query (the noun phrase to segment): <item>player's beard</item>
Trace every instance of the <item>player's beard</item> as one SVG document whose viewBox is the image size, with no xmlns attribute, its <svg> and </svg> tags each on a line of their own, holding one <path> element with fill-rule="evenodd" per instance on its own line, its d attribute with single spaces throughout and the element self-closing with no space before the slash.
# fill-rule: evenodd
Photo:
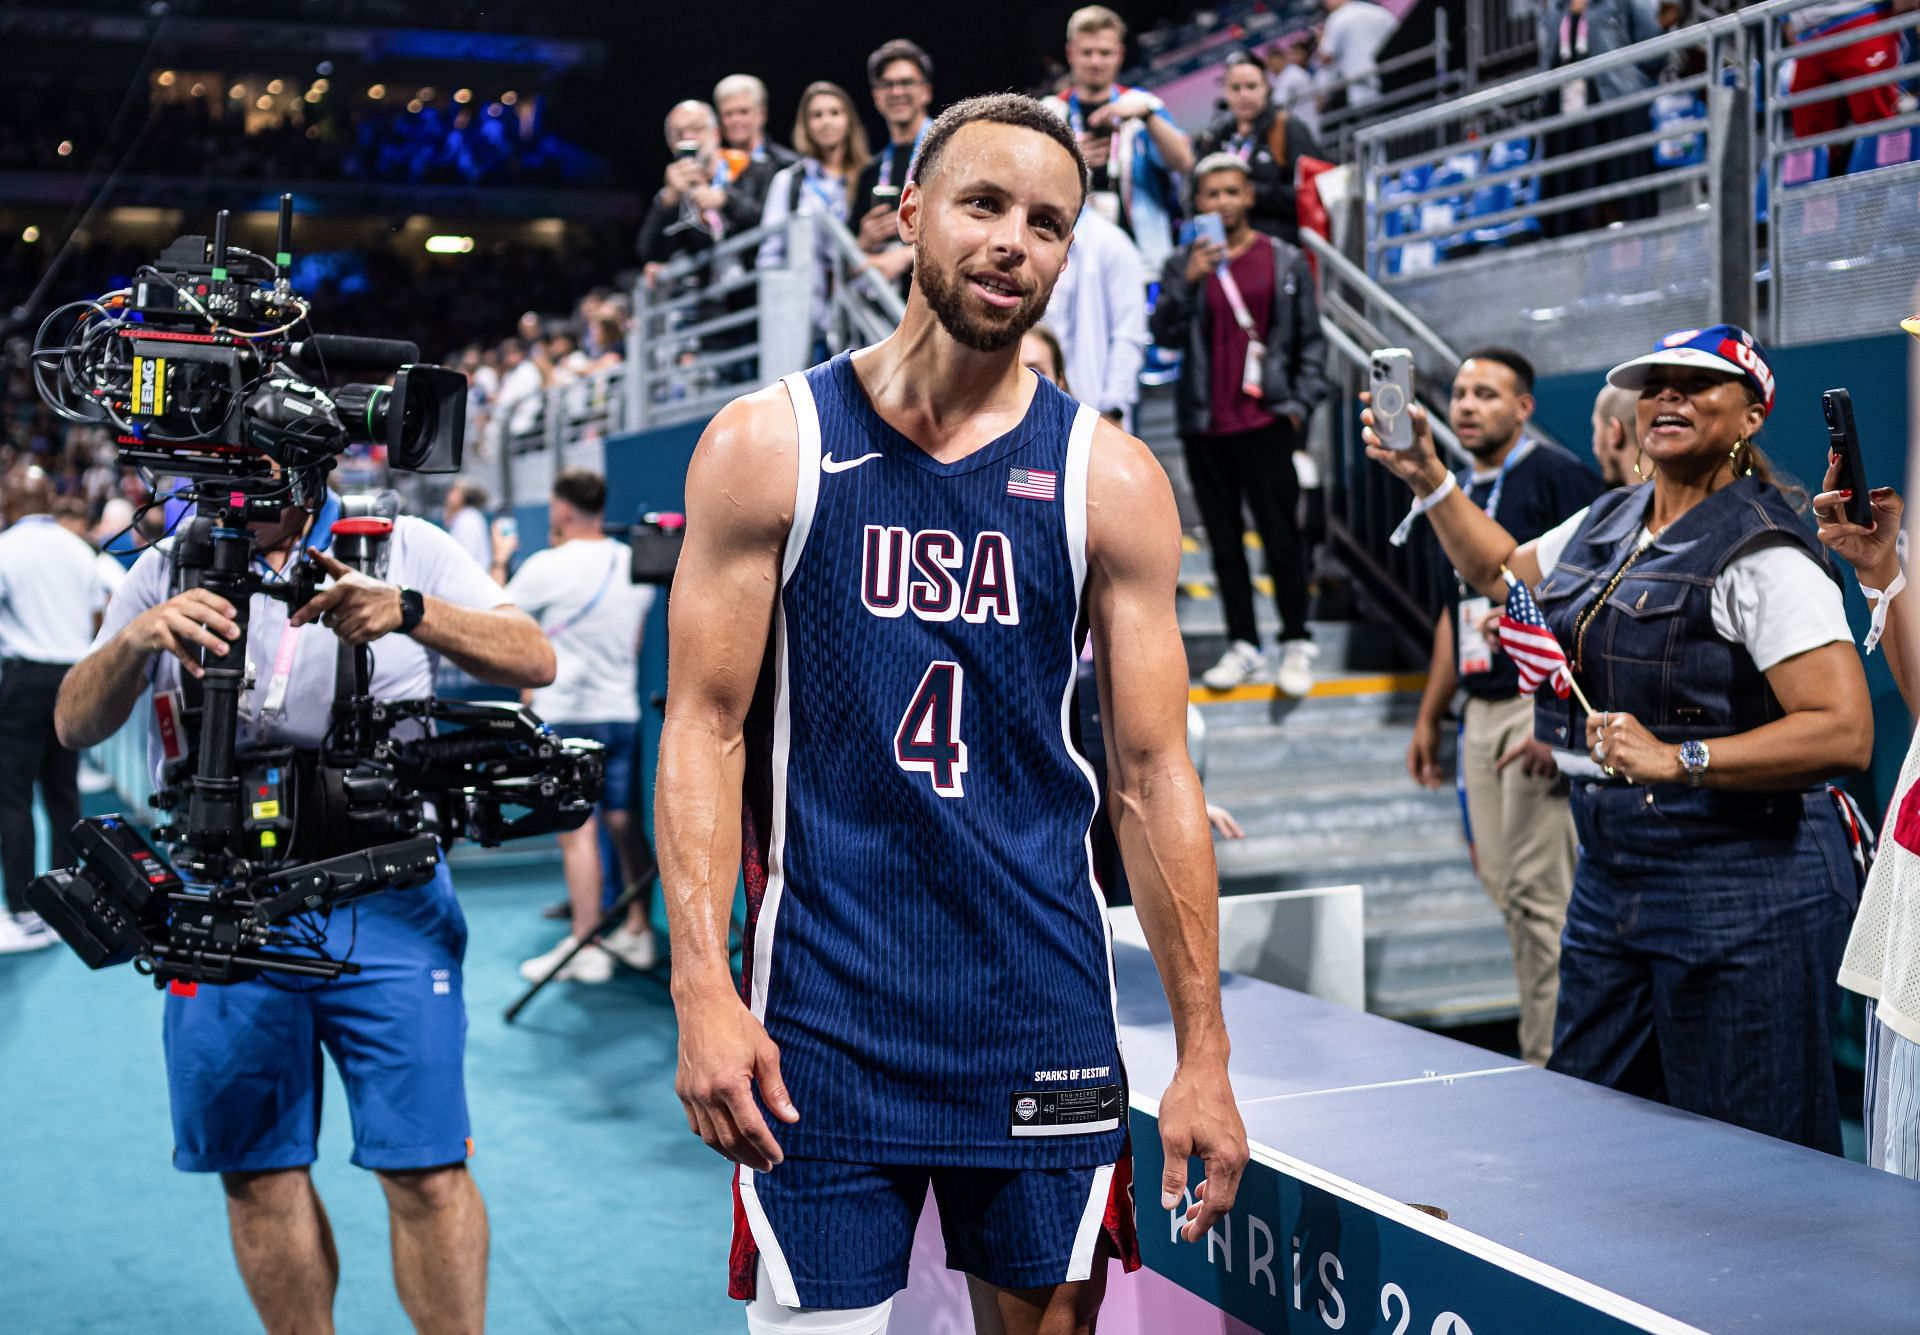
<svg viewBox="0 0 1920 1335">
<path fill-rule="evenodd" d="M 981 318 L 967 308 L 968 283 L 956 270 L 949 275 L 931 262 L 924 245 L 916 245 L 914 280 L 920 285 L 928 303 L 944 330 L 961 345 L 979 352 L 998 352 L 1018 345 L 1025 333 L 1038 323 L 1044 313 L 1050 293 L 1037 287 L 1025 295 L 1020 305 L 994 319 Z"/>
</svg>

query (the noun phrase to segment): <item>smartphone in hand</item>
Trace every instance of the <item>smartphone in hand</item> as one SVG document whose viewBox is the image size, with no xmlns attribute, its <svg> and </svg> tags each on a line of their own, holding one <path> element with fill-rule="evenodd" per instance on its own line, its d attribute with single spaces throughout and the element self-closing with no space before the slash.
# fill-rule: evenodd
<svg viewBox="0 0 1920 1335">
<path fill-rule="evenodd" d="M 1226 232 L 1223 221 L 1217 213 L 1208 212 L 1196 214 L 1193 220 L 1194 235 L 1196 240 L 1205 240 L 1225 251 L 1227 245 Z M 1223 256 L 1222 268 L 1226 262 Z"/>
<path fill-rule="evenodd" d="M 1872 527 L 1871 499 L 1849 391 L 1840 387 L 1822 393 L 1822 406 L 1829 434 L 1831 452 L 1839 456 L 1839 472 L 1834 485 L 1835 490 L 1852 493 L 1844 502 L 1846 518 L 1851 524 Z"/>
<path fill-rule="evenodd" d="M 1409 410 L 1413 401 L 1413 361 L 1411 352 L 1403 348 L 1376 349 L 1370 356 L 1370 388 L 1374 430 L 1385 448 L 1405 451 L 1413 446 L 1413 431 Z"/>
</svg>

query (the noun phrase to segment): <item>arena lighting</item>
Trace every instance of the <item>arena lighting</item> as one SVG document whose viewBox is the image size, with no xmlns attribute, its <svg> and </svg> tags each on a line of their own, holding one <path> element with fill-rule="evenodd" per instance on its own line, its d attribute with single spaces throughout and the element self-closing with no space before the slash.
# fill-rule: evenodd
<svg viewBox="0 0 1920 1335">
<path fill-rule="evenodd" d="M 266 90 L 269 94 L 278 95 L 285 91 L 285 86 L 284 80 L 276 78 L 269 82 Z"/>
<path fill-rule="evenodd" d="M 506 106 L 510 107 L 516 105 L 518 100 L 517 92 L 513 90 L 507 90 L 500 97 L 500 102 Z"/>
<path fill-rule="evenodd" d="M 325 77 L 315 78 L 311 86 L 312 89 L 323 93 L 330 90 L 330 80 Z"/>
<path fill-rule="evenodd" d="M 254 101 L 256 108 L 263 111 L 271 109 L 273 102 L 273 97 L 263 94 Z"/>
<path fill-rule="evenodd" d="M 322 97 L 322 92 L 311 89 L 303 95 L 303 101 L 310 105 L 318 103 Z"/>
<path fill-rule="evenodd" d="M 189 91 L 191 96 L 195 98 L 199 98 L 204 96 L 206 92 L 206 86 L 204 82 L 196 82 L 191 86 Z"/>
<path fill-rule="evenodd" d="M 377 83 L 370 86 L 367 91 L 367 96 L 372 100 L 380 100 L 385 97 L 387 90 L 384 84 Z"/>
<path fill-rule="evenodd" d="M 416 98 L 423 102 L 430 102 L 437 96 L 436 91 L 432 86 L 427 86 L 419 89 L 416 93 Z"/>
<path fill-rule="evenodd" d="M 423 110 L 424 104 L 420 99 L 416 98 L 408 102 L 406 108 L 408 112 L 417 114 Z"/>
<path fill-rule="evenodd" d="M 436 234 L 425 238 L 424 247 L 427 252 L 437 254 L 469 254 L 474 248 L 474 239 L 470 236 L 443 234 Z"/>
<path fill-rule="evenodd" d="M 461 88 L 454 93 L 453 98 L 456 103 L 464 105 L 470 102 L 473 95 L 471 89 L 465 88 Z"/>
<path fill-rule="evenodd" d="M 21 242 L 28 244 L 36 243 L 40 238 L 41 232 L 37 225 L 29 225 L 21 232 Z"/>
<path fill-rule="evenodd" d="M 333 63 L 329 60 L 323 60 L 315 67 L 316 73 L 322 76 L 330 76 L 334 69 Z"/>
<path fill-rule="evenodd" d="M 163 87 L 169 87 L 173 86 L 176 80 L 175 72 L 171 70 L 163 70 L 158 74 L 157 79 L 158 84 Z"/>
<path fill-rule="evenodd" d="M 236 100 L 244 99 L 247 90 L 243 84 L 236 83 L 229 88 L 228 93 L 229 98 Z"/>
<path fill-rule="evenodd" d="M 305 132 L 307 138 L 316 140 L 320 138 L 322 134 L 322 128 L 318 124 L 308 126 Z"/>
<path fill-rule="evenodd" d="M 503 115 L 503 107 L 497 103 L 489 104 L 486 110 L 490 117 L 498 118 Z"/>
<path fill-rule="evenodd" d="M 62 140 L 58 145 L 56 149 L 57 154 L 62 157 L 66 157 L 72 154 L 74 147 L 71 140 Z"/>
</svg>

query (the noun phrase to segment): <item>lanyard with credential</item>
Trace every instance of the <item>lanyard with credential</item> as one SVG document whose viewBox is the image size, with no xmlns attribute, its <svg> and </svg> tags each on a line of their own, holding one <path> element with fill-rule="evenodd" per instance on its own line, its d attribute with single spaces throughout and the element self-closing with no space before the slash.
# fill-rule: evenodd
<svg viewBox="0 0 1920 1335">
<path fill-rule="evenodd" d="M 1216 275 L 1237 324 L 1248 339 L 1248 350 L 1241 379 L 1241 391 L 1251 397 L 1260 398 L 1264 393 L 1264 368 L 1265 348 L 1240 289 L 1227 264 L 1223 262 L 1218 269 Z"/>
<path fill-rule="evenodd" d="M 1516 447 L 1507 454 L 1498 472 L 1484 509 L 1489 519 L 1497 519 L 1497 512 L 1509 470 L 1531 452 L 1535 443 L 1524 434 Z"/>
<path fill-rule="evenodd" d="M 547 629 L 546 633 L 550 640 L 557 639 L 582 620 L 595 608 L 606 592 L 621 562 L 621 550 L 618 545 L 611 545 L 610 561 L 598 587 L 588 601 L 570 617 Z"/>
<path fill-rule="evenodd" d="M 895 155 L 896 144 L 889 142 L 880 155 L 880 164 L 877 179 L 878 184 L 891 184 Z M 908 162 L 910 168 L 930 127 L 930 122 L 923 118 L 921 125 L 916 134 Z"/>
</svg>

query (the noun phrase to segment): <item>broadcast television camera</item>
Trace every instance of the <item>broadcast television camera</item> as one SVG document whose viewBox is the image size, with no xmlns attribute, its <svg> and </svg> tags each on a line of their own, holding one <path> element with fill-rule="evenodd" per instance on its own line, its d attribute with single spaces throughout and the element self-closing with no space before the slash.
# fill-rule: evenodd
<svg viewBox="0 0 1920 1335">
<path fill-rule="evenodd" d="M 327 979 L 358 967 L 328 954 L 325 914 L 356 897 L 430 880 L 451 841 L 464 836 L 482 844 L 580 826 L 599 797 L 603 767 L 597 743 L 561 738 L 521 705 L 371 698 L 372 654 L 340 644 L 329 733 L 317 752 L 284 747 L 237 749 L 239 699 L 251 686 L 246 654 L 200 655 L 201 676 L 183 674 L 179 703 L 158 716 L 172 754 L 151 804 L 166 814 L 149 839 L 122 816 L 85 819 L 72 832 L 79 863 L 35 880 L 27 901 L 93 969 L 129 962 L 161 984 L 228 983 L 271 971 Z M 464 435 L 466 379 L 457 371 L 417 363 L 417 347 L 397 340 L 304 334 L 310 304 L 290 288 L 292 197 L 282 196 L 274 259 L 229 244 L 227 213 L 218 214 L 213 237 L 181 237 L 124 289 L 53 311 L 35 338 L 33 368 L 39 393 L 62 418 L 113 429 L 121 463 L 182 482 L 168 497 L 191 500 L 194 512 L 172 539 L 171 593 L 203 587 L 234 605 L 244 645 L 251 597 L 271 596 L 296 611 L 316 593 L 321 576 L 305 559 L 291 561 L 279 579 L 257 572 L 249 523 L 276 522 L 289 505 L 319 510 L 338 456 L 353 445 L 384 449 L 390 467 L 411 472 L 458 472 Z M 332 528 L 334 557 L 364 574 L 381 574 L 397 508 L 390 499 L 348 498 Z M 391 373 L 393 383 L 324 384 L 338 371 Z M 73 314 L 63 342 L 54 332 Z"/>
</svg>

